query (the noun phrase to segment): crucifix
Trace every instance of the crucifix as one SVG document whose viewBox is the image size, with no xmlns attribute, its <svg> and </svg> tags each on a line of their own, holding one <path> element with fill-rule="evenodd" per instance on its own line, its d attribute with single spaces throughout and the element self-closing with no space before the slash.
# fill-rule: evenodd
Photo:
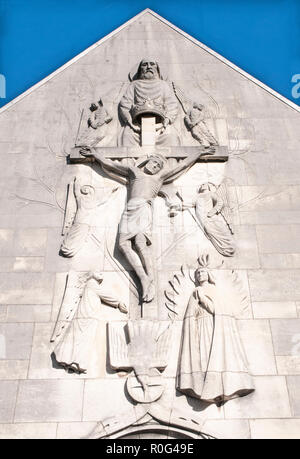
<svg viewBox="0 0 300 459">
<path fill-rule="evenodd" d="M 91 143 L 85 147 L 75 147 L 70 153 L 70 162 L 75 163 L 89 161 L 97 161 L 106 173 L 116 179 L 125 178 L 128 185 L 128 195 L 127 204 L 122 216 L 119 228 L 119 248 L 138 277 L 141 285 L 141 294 L 143 309 L 143 317 L 156 318 L 156 292 L 152 248 L 152 219 L 153 203 L 158 194 L 168 199 L 168 191 L 166 187 L 189 169 L 197 161 L 211 161 L 218 162 L 227 160 L 227 148 L 209 144 L 208 146 L 200 145 L 196 147 L 182 147 L 172 125 L 178 114 L 178 96 L 163 79 L 158 63 L 149 58 L 141 60 L 137 73 L 130 78 L 131 82 L 121 100 L 119 104 L 119 114 L 124 126 L 121 138 L 121 147 L 102 148 Z"/>
<path fill-rule="evenodd" d="M 152 236 L 151 232 L 152 220 L 152 209 L 153 201 L 163 190 L 165 185 L 171 183 L 198 161 L 205 162 L 222 162 L 227 160 L 226 147 L 215 147 L 211 149 L 200 147 L 169 147 L 159 148 L 155 147 L 156 131 L 155 117 L 147 116 L 141 118 L 141 146 L 136 148 L 124 147 L 73 149 L 70 156 L 70 162 L 74 163 L 90 161 L 97 161 L 108 174 L 112 173 L 116 176 L 126 177 L 128 184 L 128 196 L 127 205 L 122 216 L 119 229 L 119 248 L 134 270 L 139 279 L 141 286 L 141 294 L 143 306 L 143 317 L 153 317 L 152 309 L 156 310 L 154 303 L 156 293 L 152 249 Z M 167 163 L 170 158 L 175 158 L 175 165 L 171 166 Z M 135 165 L 132 165 L 132 159 L 136 160 Z"/>
</svg>

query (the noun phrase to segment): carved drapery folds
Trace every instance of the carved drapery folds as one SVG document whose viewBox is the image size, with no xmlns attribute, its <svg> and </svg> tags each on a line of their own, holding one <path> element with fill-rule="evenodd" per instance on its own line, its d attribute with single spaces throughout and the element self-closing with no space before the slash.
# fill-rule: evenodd
<svg viewBox="0 0 300 459">
<path fill-rule="evenodd" d="M 199 144 L 203 145 L 207 147 L 212 146 L 217 146 L 218 142 L 207 126 L 205 119 L 204 111 L 205 109 L 204 105 L 190 100 L 186 97 L 181 89 L 173 82 L 173 86 L 174 92 L 180 103 L 182 107 L 185 114 L 184 118 L 184 122 L 186 127 L 191 134 L 193 138 L 197 140 Z"/>
<path fill-rule="evenodd" d="M 58 318 L 51 340 L 55 344 L 54 351 L 55 358 L 58 363 L 67 370 L 79 373 L 85 373 L 88 366 L 91 349 L 95 346 L 98 323 L 101 317 L 101 308 L 106 305 L 117 308 L 123 313 L 127 313 L 127 306 L 122 302 L 114 297 L 112 292 L 106 287 L 102 285 L 104 279 L 102 273 L 93 272 L 83 273 L 69 272 L 65 291 Z"/>
<path fill-rule="evenodd" d="M 64 237 L 60 251 L 61 255 L 68 257 L 73 257 L 80 251 L 90 236 L 92 227 L 95 223 L 95 216 L 97 209 L 107 203 L 112 193 L 114 193 L 118 188 L 114 188 L 108 195 L 105 193 L 100 193 L 91 184 L 82 184 L 79 178 L 75 177 L 72 183 L 68 186 L 67 203 L 65 213 L 65 220 L 62 234 Z M 106 217 L 103 214 L 103 219 Z"/>
<path fill-rule="evenodd" d="M 162 250 L 162 237 L 158 245 L 158 234 L 171 228 L 179 213 L 184 218 L 190 212 L 200 239 L 192 255 L 194 262 L 203 251 L 203 240 L 209 247 L 210 254 L 219 257 L 221 267 L 225 258 L 234 256 L 236 252 L 230 204 L 224 178 L 216 175 L 217 165 L 228 161 L 227 146 L 219 146 L 218 141 L 206 122 L 205 108 L 203 104 L 189 100 L 178 86 L 163 79 L 158 62 L 150 57 L 142 60 L 131 76 L 128 87 L 119 98 L 115 114 L 109 115 L 101 100 L 91 105 L 87 125 L 79 131 L 70 160 L 77 164 L 79 170 L 69 187 L 60 255 L 80 260 L 82 249 L 99 223 L 99 207 L 106 203 L 116 188 L 100 193 L 93 180 L 81 179 L 80 168 L 91 168 L 92 174 L 115 180 L 128 186 L 126 202 L 121 201 L 122 213 L 112 219 L 113 209 L 106 205 L 105 224 L 114 239 L 109 251 L 107 241 L 103 241 L 104 265 L 127 281 L 131 292 L 128 306 L 119 299 L 118 288 L 111 288 L 105 276 L 85 268 L 84 262 L 80 273 L 70 271 L 52 340 L 56 361 L 69 372 L 85 373 L 89 366 L 90 350 L 95 347 L 98 322 L 102 317 L 104 304 L 118 309 L 123 319 L 121 328 L 108 320 L 108 351 L 98 349 L 113 371 L 127 371 L 126 388 L 131 400 L 141 407 L 141 419 L 145 416 L 152 417 L 162 423 L 171 416 L 164 402 L 165 389 L 164 372 L 169 363 L 175 316 L 182 321 L 180 354 L 174 357 L 178 361 L 177 376 L 173 380 L 173 388 L 188 397 L 219 405 L 233 398 L 246 395 L 254 390 L 237 324 L 238 317 L 245 306 L 245 298 L 240 280 L 233 272 L 209 268 L 208 257 L 201 257 L 195 280 L 191 276 L 190 267 L 175 274 L 185 262 L 186 253 L 182 252 L 174 268 L 174 278 L 165 286 L 164 266 L 168 266 L 168 254 L 190 234 L 182 227 L 178 229 L 178 236 L 172 244 L 168 241 L 171 231 L 163 236 L 169 244 L 166 250 Z M 167 219 L 168 229 L 161 225 L 159 231 L 153 226 L 161 223 L 152 216 L 160 195 L 167 201 L 162 219 Z M 119 122 L 114 147 L 104 147 L 102 143 L 113 118 Z M 188 425 L 189 421 L 173 408 L 174 425 L 182 423 Z M 115 429 L 106 427 L 99 435 L 103 437 L 113 433 Z M 184 136 L 189 137 L 192 145 L 181 146 Z M 185 190 L 194 190 L 193 199 L 186 199 Z M 204 168 L 210 162 L 210 176 Z M 133 313 L 127 320 L 127 309 Z M 197 186 L 192 185 L 197 175 Z"/>
<path fill-rule="evenodd" d="M 248 370 L 248 364 L 237 326 L 237 319 L 241 314 L 245 306 L 245 297 L 238 278 L 233 271 L 229 276 L 220 276 L 214 277 L 208 266 L 203 263 L 195 272 L 195 287 L 189 298 L 183 321 L 181 346 L 177 373 L 176 386 L 178 390 L 188 395 L 209 403 L 215 403 L 219 405 L 231 399 L 247 395 L 254 390 L 253 382 Z"/>
<path fill-rule="evenodd" d="M 79 147 L 86 146 L 93 147 L 100 143 L 105 137 L 107 132 L 107 125 L 112 121 L 112 117 L 104 106 L 102 99 L 99 99 L 99 101 L 90 105 L 89 110 L 89 115 L 85 125 L 82 125 L 83 112 L 82 110 L 78 134 L 75 145 Z"/>
<path fill-rule="evenodd" d="M 178 205 L 170 203 L 169 202 L 170 212 L 188 210 L 189 208 L 193 208 L 199 226 L 215 248 L 220 254 L 226 257 L 231 257 L 234 255 L 236 247 L 233 235 L 233 226 L 231 222 L 231 211 L 229 205 L 227 191 L 223 182 L 218 188 L 212 183 L 204 183 L 198 188 L 198 192 L 195 200 L 189 203 L 183 201 L 178 192 L 177 194 L 182 201 L 182 205 Z"/>
<path fill-rule="evenodd" d="M 178 114 L 178 103 L 173 90 L 167 82 L 163 80 L 158 63 L 154 59 L 146 58 L 141 61 L 135 74 L 120 102 L 119 106 L 120 116 L 123 123 L 124 127 L 119 140 L 119 144 L 125 146 L 136 146 L 140 145 L 141 139 L 141 118 L 144 116 L 153 116 L 156 120 L 155 132 L 156 130 L 155 143 L 158 146 L 173 146 L 181 144 L 179 138 L 172 126 Z"/>
</svg>

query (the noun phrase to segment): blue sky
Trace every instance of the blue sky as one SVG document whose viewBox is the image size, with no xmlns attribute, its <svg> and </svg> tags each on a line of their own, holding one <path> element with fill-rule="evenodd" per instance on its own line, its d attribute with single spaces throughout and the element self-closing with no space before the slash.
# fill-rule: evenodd
<svg viewBox="0 0 300 459">
<path fill-rule="evenodd" d="M 153 10 L 283 95 L 300 105 L 300 98 L 296 99 L 292 97 L 292 76 L 300 73 L 300 0 L 0 0 L 0 73 L 6 78 L 6 98 L 0 98 L 0 106 L 4 105 L 98 40 L 147 7 Z"/>
</svg>

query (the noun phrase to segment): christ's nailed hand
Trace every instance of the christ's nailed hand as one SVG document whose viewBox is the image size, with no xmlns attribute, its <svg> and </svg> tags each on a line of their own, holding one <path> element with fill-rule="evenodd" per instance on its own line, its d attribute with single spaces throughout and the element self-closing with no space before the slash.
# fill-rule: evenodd
<svg viewBox="0 0 300 459">
<path fill-rule="evenodd" d="M 80 153 L 81 155 L 86 157 L 90 156 L 94 155 L 93 154 L 90 148 L 88 147 L 84 147 L 80 149 Z"/>
</svg>

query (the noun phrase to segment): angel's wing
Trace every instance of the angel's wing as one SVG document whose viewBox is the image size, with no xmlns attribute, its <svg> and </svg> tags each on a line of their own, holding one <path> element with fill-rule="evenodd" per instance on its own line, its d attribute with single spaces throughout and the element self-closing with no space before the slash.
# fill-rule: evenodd
<svg viewBox="0 0 300 459">
<path fill-rule="evenodd" d="M 236 318 L 243 318 L 248 317 L 249 313 L 250 302 L 250 298 L 245 279 L 242 278 L 241 274 L 233 270 L 228 271 L 226 270 L 215 271 L 216 286 L 222 293 L 222 297 L 228 301 L 229 308 L 232 315 Z"/>
<path fill-rule="evenodd" d="M 221 215 L 222 215 L 231 233 L 234 234 L 233 228 L 232 215 L 232 209 L 229 200 L 227 187 L 224 181 L 219 185 L 219 186 L 216 191 L 217 195 L 220 197 L 224 204 L 224 205 L 221 211 Z"/>
<path fill-rule="evenodd" d="M 164 369 L 168 365 L 169 361 L 170 342 L 172 333 L 171 325 L 169 322 L 167 325 L 167 328 L 165 324 L 161 324 L 161 328 L 158 332 L 156 349 L 153 358 L 153 367 L 160 369 Z"/>
<path fill-rule="evenodd" d="M 70 271 L 67 276 L 65 290 L 62 302 L 53 333 L 50 340 L 51 342 L 55 342 L 62 337 L 68 326 L 74 317 L 81 299 L 83 290 L 85 285 L 85 279 L 82 275 L 74 271 Z"/>
<path fill-rule="evenodd" d="M 77 208 L 76 200 L 74 194 L 74 179 L 72 182 L 68 184 L 67 189 L 66 205 L 65 210 L 63 226 L 62 231 L 62 236 L 64 236 L 68 232 L 72 225 L 76 214 Z"/>
<path fill-rule="evenodd" d="M 237 307 L 236 310 L 236 315 L 237 317 L 241 317 L 245 316 L 248 312 L 250 307 L 250 299 L 249 294 L 242 279 L 238 274 L 235 270 L 231 271 L 231 277 L 233 286 L 233 290 Z"/>
<path fill-rule="evenodd" d="M 194 280 L 190 269 L 186 265 L 182 265 L 180 271 L 174 274 L 171 280 L 169 280 L 168 287 L 164 292 L 165 296 L 165 305 L 169 312 L 169 317 L 173 320 L 180 315 L 183 316 L 191 294 L 195 286 Z"/>
<path fill-rule="evenodd" d="M 193 106 L 193 101 L 187 98 L 181 89 L 173 82 L 172 83 L 173 89 L 175 94 L 181 105 L 185 113 L 187 113 Z"/>
<path fill-rule="evenodd" d="M 131 368 L 128 355 L 128 348 L 125 337 L 125 333 L 121 335 L 118 330 L 114 327 L 114 324 L 110 323 L 108 325 L 109 356 L 109 359 L 111 367 L 116 370 L 119 369 L 127 369 Z"/>
</svg>

